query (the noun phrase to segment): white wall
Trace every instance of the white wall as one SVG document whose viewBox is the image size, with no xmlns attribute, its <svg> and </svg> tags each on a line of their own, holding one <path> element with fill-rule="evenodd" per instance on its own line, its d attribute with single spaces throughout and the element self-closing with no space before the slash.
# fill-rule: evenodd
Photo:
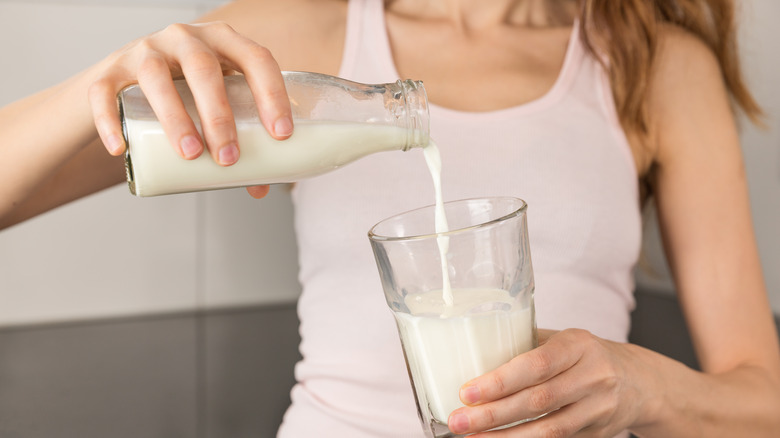
<svg viewBox="0 0 780 438">
<path fill-rule="evenodd" d="M 230 306 L 295 300 L 298 294 L 296 248 L 291 224 L 292 210 L 287 190 L 277 186 L 268 198 L 258 202 L 239 190 L 143 199 L 132 197 L 125 186 L 119 186 L 66 206 L 0 233 L 0 326 L 189 310 L 207 306 Z M 0 32 L 3 80 L 0 89 L 0 106 L 62 80 L 137 37 L 173 23 L 190 21 L 219 1 L 191 0 L 144 1 L 0 1 Z"/>
<path fill-rule="evenodd" d="M 296 248 L 291 224 L 292 210 L 286 189 L 276 187 L 267 199 L 255 202 L 240 190 L 140 199 L 131 196 L 125 187 L 116 187 L 56 210 L 0 233 L 0 326 L 188 310 L 212 306 L 230 306 L 295 300 L 298 293 Z M 172 22 L 190 20 L 221 0 L 114 0 L 0 1 L 0 44 L 2 48 L 0 105 L 60 81 L 136 37 L 161 28 Z M 775 82 L 780 76 L 780 54 L 773 45 L 779 39 L 774 20 L 780 16 L 780 3 L 770 0 L 744 0 L 744 54 L 751 84 L 769 114 L 770 131 L 761 131 L 747 124 L 743 136 L 759 245 L 774 309 L 780 313 L 780 159 L 780 89 Z M 639 274 L 639 284 L 667 293 L 672 290 L 658 242 L 650 223 L 646 240 L 648 263 L 659 275 Z"/>
</svg>

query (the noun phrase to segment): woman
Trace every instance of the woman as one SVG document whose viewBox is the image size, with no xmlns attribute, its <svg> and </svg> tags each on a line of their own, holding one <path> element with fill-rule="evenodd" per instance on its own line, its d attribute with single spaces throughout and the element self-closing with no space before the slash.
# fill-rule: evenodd
<svg viewBox="0 0 780 438">
<path fill-rule="evenodd" d="M 248 77 L 265 126 L 275 138 L 286 139 L 294 131 L 279 69 L 318 71 L 372 84 L 404 77 L 424 80 L 431 104 L 431 132 L 442 150 L 445 196 L 451 199 L 490 195 L 513 195 L 527 199 L 537 292 L 537 310 L 542 346 L 461 387 L 465 407 L 450 414 L 449 427 L 457 433 L 477 432 L 548 412 L 544 418 L 487 436 L 626 436 L 629 430 L 640 436 L 775 436 L 780 427 L 780 357 L 755 245 L 731 99 L 752 118 L 760 113 L 741 81 L 734 44 L 732 2 L 723 0 L 691 1 L 505 0 L 487 3 L 462 1 L 290 0 L 283 2 L 239 0 L 209 14 L 199 25 L 176 25 L 131 43 L 67 81 L 0 110 L 0 142 L 0 215 L 4 227 L 123 180 L 121 160 L 110 158 L 124 151 L 115 103 L 116 91 L 136 81 L 145 89 L 175 148 L 187 160 L 206 152 L 225 167 L 240 159 L 240 147 L 221 83 L 223 72 L 240 71 Z M 433 202 L 423 161 L 414 154 L 383 154 L 364 159 L 337 172 L 296 184 L 294 195 L 303 292 L 299 305 L 303 358 L 296 369 L 298 381 L 279 436 L 417 436 L 421 433 L 392 318 L 385 306 L 371 253 L 362 231 L 388 215 Z M 696 372 L 669 358 L 625 342 L 633 302 L 631 272 L 639 252 L 639 208 L 651 191 L 656 202 L 669 260 L 702 370 Z M 201 138 L 171 87 L 171 77 L 185 76 L 193 89 L 204 126 Z M 262 198 L 268 188 L 252 187 L 249 193 Z M 45 134 L 35 129 L 40 120 L 48 120 Z"/>
</svg>

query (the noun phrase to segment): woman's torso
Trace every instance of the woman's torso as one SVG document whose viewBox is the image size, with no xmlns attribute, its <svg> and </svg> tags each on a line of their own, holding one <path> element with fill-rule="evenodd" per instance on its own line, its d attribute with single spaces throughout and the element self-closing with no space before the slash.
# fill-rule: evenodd
<svg viewBox="0 0 780 438">
<path fill-rule="evenodd" d="M 553 79 L 537 77 L 542 92 L 532 99 L 481 112 L 465 112 L 454 99 L 441 107 L 431 92 L 431 133 L 442 151 L 444 199 L 499 195 L 517 196 L 529 202 L 529 229 L 537 288 L 536 295 L 539 327 L 558 329 L 580 326 L 606 338 L 625 341 L 633 302 L 631 269 L 638 255 L 640 228 L 637 176 L 628 144 L 616 121 L 605 74 L 575 38 L 565 40 Z M 286 415 L 280 436 L 389 436 L 422 436 L 393 319 L 386 306 L 366 233 L 373 224 L 387 216 L 434 202 L 432 184 L 420 150 L 372 155 L 330 174 L 300 182 L 294 190 L 303 293 L 299 302 L 302 362 L 295 367 L 299 383 L 293 391 L 293 405 Z M 341 52 L 338 71 L 324 71 L 365 83 L 393 82 L 400 76 L 380 0 L 351 1 Z M 469 82 L 457 86 L 461 94 L 479 94 Z M 481 77 L 488 81 L 496 80 L 488 68 Z"/>
</svg>

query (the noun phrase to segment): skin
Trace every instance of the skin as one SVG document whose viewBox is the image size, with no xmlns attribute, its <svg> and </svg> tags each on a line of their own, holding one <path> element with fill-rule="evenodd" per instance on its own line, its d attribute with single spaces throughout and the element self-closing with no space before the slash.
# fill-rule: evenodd
<svg viewBox="0 0 780 438">
<path fill-rule="evenodd" d="M 467 406 L 452 413 L 448 426 L 458 433 L 477 432 L 549 412 L 544 418 L 508 429 L 483 434 L 492 437 L 610 437 L 627 428 L 642 437 L 771 437 L 780 429 L 780 352 L 763 281 L 750 215 L 745 175 L 735 124 L 717 62 L 703 43 L 677 28 L 662 28 L 659 54 L 651 79 L 648 105 L 652 125 L 648 143 L 639 144 L 636 133 L 628 132 L 639 177 L 652 180 L 666 251 L 702 370 L 697 372 L 671 359 L 638 346 L 607 341 L 582 330 L 541 331 L 540 347 L 521 355 L 496 370 L 463 385 L 460 396 Z M 223 72 L 236 70 L 246 74 L 258 101 L 262 121 L 272 135 L 282 140 L 293 132 L 279 69 L 338 73 L 345 32 L 346 3 L 334 0 L 246 1 L 236 1 L 202 18 L 200 26 L 175 25 L 131 43 L 63 83 L 0 109 L 0 176 L 0 227 L 5 227 L 124 180 L 120 155 L 124 149 L 114 102 L 116 91 L 135 81 L 158 96 L 152 101 L 173 144 L 185 160 L 207 152 L 223 166 L 240 159 L 240 148 L 220 83 Z M 396 0 L 388 5 L 387 24 L 394 57 L 401 76 L 424 80 L 432 103 L 466 111 L 485 111 L 518 105 L 542 96 L 553 85 L 562 64 L 577 4 L 571 1 Z M 202 139 L 171 92 L 171 78 L 185 76 L 196 95 L 205 125 Z M 267 186 L 247 189 L 255 197 L 265 196 Z M 47 132 L 36 129 L 40 120 L 47 120 Z M 460 93 L 467 84 L 474 93 Z"/>
</svg>

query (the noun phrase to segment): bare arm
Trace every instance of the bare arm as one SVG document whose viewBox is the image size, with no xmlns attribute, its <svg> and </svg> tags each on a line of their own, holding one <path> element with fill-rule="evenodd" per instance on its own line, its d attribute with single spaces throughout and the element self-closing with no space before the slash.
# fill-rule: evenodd
<svg viewBox="0 0 780 438">
<path fill-rule="evenodd" d="M 120 159 L 108 155 L 99 143 L 85 92 L 94 71 L 94 67 L 56 86 L 0 109 L 0 171 L 4 183 L 0 185 L 0 228 L 6 227 L 67 202 L 119 182 L 123 177 Z"/>
<path fill-rule="evenodd" d="M 285 54 L 281 57 L 285 69 L 305 69 L 330 73 L 337 72 L 344 17 L 344 2 L 296 0 L 281 2 L 252 0 L 235 2 L 214 11 L 201 19 L 211 23 L 196 25 L 176 25 L 130 43 L 67 81 L 0 109 L 0 229 L 125 180 L 120 155 L 125 151 L 114 97 L 126 85 L 137 83 L 155 99 L 152 103 L 174 148 L 187 160 L 207 151 L 222 165 L 230 165 L 238 159 L 240 151 L 231 114 L 224 95 L 222 72 L 226 69 L 241 71 L 246 75 L 259 106 L 261 118 L 271 134 L 280 139 L 290 136 L 292 125 L 285 126 L 289 108 L 278 64 L 270 50 Z M 203 104 L 198 106 L 204 125 L 203 139 L 185 112 L 172 87 L 172 78 L 185 76 Z M 249 192 L 258 197 L 266 191 L 256 188 Z M 255 41 L 268 42 L 268 46 L 260 46 Z M 289 34 L 291 28 L 305 30 Z"/>
<path fill-rule="evenodd" d="M 751 220 L 746 178 L 736 129 L 718 66 L 713 56 L 701 43 L 673 29 L 662 41 L 657 71 L 652 86 L 651 114 L 656 122 L 657 156 L 654 179 L 659 217 L 669 261 L 677 285 L 679 297 L 703 372 L 699 373 L 658 358 L 656 362 L 663 383 L 657 421 L 635 430 L 644 436 L 775 437 L 780 427 L 780 351 L 764 284 Z"/>
</svg>

